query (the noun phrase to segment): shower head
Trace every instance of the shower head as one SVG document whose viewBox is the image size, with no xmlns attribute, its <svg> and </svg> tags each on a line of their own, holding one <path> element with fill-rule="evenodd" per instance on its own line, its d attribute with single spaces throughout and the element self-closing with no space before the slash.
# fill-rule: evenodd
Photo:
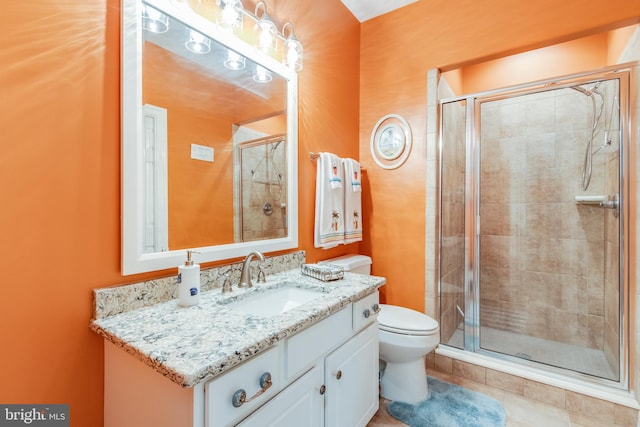
<svg viewBox="0 0 640 427">
<path fill-rule="evenodd" d="M 275 151 L 278 147 L 282 141 L 283 140 L 280 140 L 274 143 L 271 143 L 270 146 L 271 153 L 275 152 Z"/>
<path fill-rule="evenodd" d="M 575 86 L 573 86 L 570 88 L 585 94 L 586 96 L 590 96 L 594 93 L 600 95 L 600 94 L 597 90 L 601 82 L 597 81 L 590 89 L 586 89 L 579 85 Z"/>
</svg>

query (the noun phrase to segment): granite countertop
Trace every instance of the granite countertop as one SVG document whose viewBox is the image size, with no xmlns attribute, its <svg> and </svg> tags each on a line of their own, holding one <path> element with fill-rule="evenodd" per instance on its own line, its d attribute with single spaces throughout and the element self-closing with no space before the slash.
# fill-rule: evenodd
<svg viewBox="0 0 640 427">
<path fill-rule="evenodd" d="M 190 387 L 213 378 L 284 339 L 335 313 L 348 304 L 372 293 L 386 282 L 382 277 L 361 275 L 347 272 L 341 280 L 324 282 L 301 274 L 299 268 L 267 276 L 267 283 L 256 284 L 250 289 L 237 289 L 235 285 L 232 293 L 222 294 L 220 289 L 202 292 L 200 305 L 189 307 L 180 307 L 176 299 L 91 321 L 91 329 L 181 386 Z M 230 309 L 227 304 L 267 290 L 287 286 L 318 291 L 320 296 L 282 314 L 270 317 L 257 316 Z"/>
</svg>

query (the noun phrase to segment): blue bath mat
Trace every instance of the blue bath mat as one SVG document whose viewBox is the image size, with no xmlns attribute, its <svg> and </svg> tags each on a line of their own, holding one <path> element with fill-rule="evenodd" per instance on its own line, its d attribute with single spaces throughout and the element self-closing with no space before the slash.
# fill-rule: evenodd
<svg viewBox="0 0 640 427">
<path fill-rule="evenodd" d="M 387 407 L 387 411 L 395 418 L 412 427 L 504 427 L 506 423 L 506 413 L 501 403 L 494 399 L 483 394 L 427 376 L 429 395 L 427 399 L 416 404 L 410 404 L 399 401 L 390 402 Z"/>
</svg>

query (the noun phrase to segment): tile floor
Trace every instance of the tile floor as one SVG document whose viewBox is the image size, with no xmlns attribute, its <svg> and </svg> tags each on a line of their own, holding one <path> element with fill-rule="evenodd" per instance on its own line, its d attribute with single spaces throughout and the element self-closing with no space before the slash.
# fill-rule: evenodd
<svg viewBox="0 0 640 427">
<path fill-rule="evenodd" d="M 483 393 L 496 399 L 502 403 L 507 414 L 507 427 L 614 427 L 620 424 L 610 424 L 604 425 L 590 417 L 563 410 L 557 407 L 534 400 L 474 381 L 428 369 L 427 374 L 448 382 L 457 384 L 478 392 Z M 380 398 L 380 409 L 366 427 L 383 427 L 404 426 L 406 425 L 390 416 L 386 410 L 387 400 Z"/>
</svg>

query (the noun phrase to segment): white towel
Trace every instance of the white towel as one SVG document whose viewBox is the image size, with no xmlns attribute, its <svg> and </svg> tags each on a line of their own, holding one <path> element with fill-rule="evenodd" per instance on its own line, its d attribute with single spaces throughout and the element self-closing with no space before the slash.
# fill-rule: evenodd
<svg viewBox="0 0 640 427">
<path fill-rule="evenodd" d="M 345 214 L 344 226 L 345 234 L 345 244 L 362 241 L 362 228 L 361 187 L 361 171 L 360 164 L 356 161 L 350 158 L 342 159 L 345 172 L 344 198 Z"/>
<path fill-rule="evenodd" d="M 340 158 L 333 154 L 329 153 L 320 153 L 317 163 L 316 186 L 315 224 L 314 239 L 314 247 L 327 249 L 344 243 L 344 202 L 343 167 Z"/>
</svg>

